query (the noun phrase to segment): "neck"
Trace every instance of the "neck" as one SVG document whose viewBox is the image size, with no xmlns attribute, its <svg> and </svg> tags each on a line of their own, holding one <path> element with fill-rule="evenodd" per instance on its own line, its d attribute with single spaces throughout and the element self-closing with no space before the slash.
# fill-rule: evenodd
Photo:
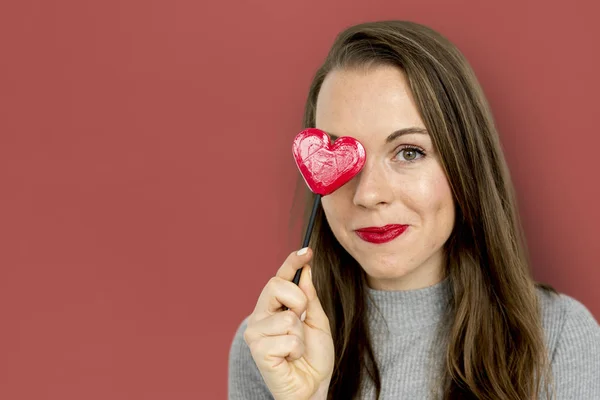
<svg viewBox="0 0 600 400">
<path fill-rule="evenodd" d="M 447 307 L 450 297 L 450 281 L 448 277 L 430 286 L 409 290 L 378 290 L 367 286 L 367 303 L 370 326 L 379 326 L 382 321 L 389 332 L 395 334 L 400 334 L 409 330 L 426 328 L 439 322 L 447 312 Z"/>
</svg>

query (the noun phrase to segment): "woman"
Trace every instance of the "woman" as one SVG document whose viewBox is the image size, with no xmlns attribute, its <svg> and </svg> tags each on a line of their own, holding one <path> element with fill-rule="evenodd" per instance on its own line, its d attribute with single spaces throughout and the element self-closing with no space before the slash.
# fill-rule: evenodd
<svg viewBox="0 0 600 400">
<path fill-rule="evenodd" d="M 582 304 L 532 280 L 520 228 L 513 189 L 488 104 L 467 61 L 449 41 L 427 27 L 411 22 L 388 21 L 356 25 L 339 34 L 310 88 L 304 119 L 304 127 L 317 127 L 336 137 L 351 136 L 363 143 L 368 159 L 360 173 L 344 186 L 322 199 L 309 248 L 291 254 L 264 288 L 252 314 L 241 325 L 232 344 L 229 363 L 229 399 L 337 399 L 368 398 L 393 399 L 600 399 L 600 326 Z M 298 287 L 291 282 L 296 270 L 305 266 Z"/>
</svg>

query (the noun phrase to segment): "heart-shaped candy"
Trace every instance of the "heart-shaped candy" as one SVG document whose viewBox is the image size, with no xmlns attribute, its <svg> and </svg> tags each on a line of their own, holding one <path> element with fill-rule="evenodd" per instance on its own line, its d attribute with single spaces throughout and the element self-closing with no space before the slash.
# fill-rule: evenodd
<svg viewBox="0 0 600 400">
<path fill-rule="evenodd" d="M 293 144 L 293 153 L 295 161 L 310 190 L 315 193 L 324 196 L 333 192 L 353 178 L 362 168 L 366 160 L 366 153 L 362 144 L 353 138 L 345 136 L 338 138 L 332 145 L 328 135 L 324 131 L 314 128 L 309 128 L 300 132 L 295 138 Z"/>
</svg>

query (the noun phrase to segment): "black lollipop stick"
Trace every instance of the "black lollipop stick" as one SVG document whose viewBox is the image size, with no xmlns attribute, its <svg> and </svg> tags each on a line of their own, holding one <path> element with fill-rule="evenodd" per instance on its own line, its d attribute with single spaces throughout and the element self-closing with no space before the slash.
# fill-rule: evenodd
<svg viewBox="0 0 600 400">
<path fill-rule="evenodd" d="M 319 206 L 321 198 L 321 194 L 316 194 L 315 197 L 307 228 L 303 242 L 302 247 L 303 249 L 309 245 L 310 239 L 314 225 L 315 218 L 317 210 Z M 293 283 L 297 284 L 298 286 L 299 282 L 303 268 L 303 267 L 296 271 L 295 275 L 293 279 Z"/>
</svg>

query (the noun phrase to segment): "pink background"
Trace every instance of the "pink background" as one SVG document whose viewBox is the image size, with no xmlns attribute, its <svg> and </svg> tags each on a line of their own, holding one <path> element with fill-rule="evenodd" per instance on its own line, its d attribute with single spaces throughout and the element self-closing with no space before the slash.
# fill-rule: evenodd
<svg viewBox="0 0 600 400">
<path fill-rule="evenodd" d="M 226 398 L 227 354 L 236 327 L 252 309 L 260 290 L 286 255 L 300 245 L 300 238 L 290 234 L 288 218 L 297 177 L 289 146 L 300 127 L 303 105 L 313 73 L 325 55 L 336 33 L 350 24 L 377 19 L 407 19 L 428 24 L 453 40 L 471 61 L 492 104 L 517 188 L 537 279 L 549 283 L 586 304 L 596 317 L 600 317 L 598 243 L 600 182 L 597 96 L 600 91 L 597 7 L 595 2 L 500 1 L 307 1 L 211 2 L 180 0 L 30 0 L 1 2 L 0 8 L 0 399 L 88 399 L 219 399 Z"/>
</svg>

